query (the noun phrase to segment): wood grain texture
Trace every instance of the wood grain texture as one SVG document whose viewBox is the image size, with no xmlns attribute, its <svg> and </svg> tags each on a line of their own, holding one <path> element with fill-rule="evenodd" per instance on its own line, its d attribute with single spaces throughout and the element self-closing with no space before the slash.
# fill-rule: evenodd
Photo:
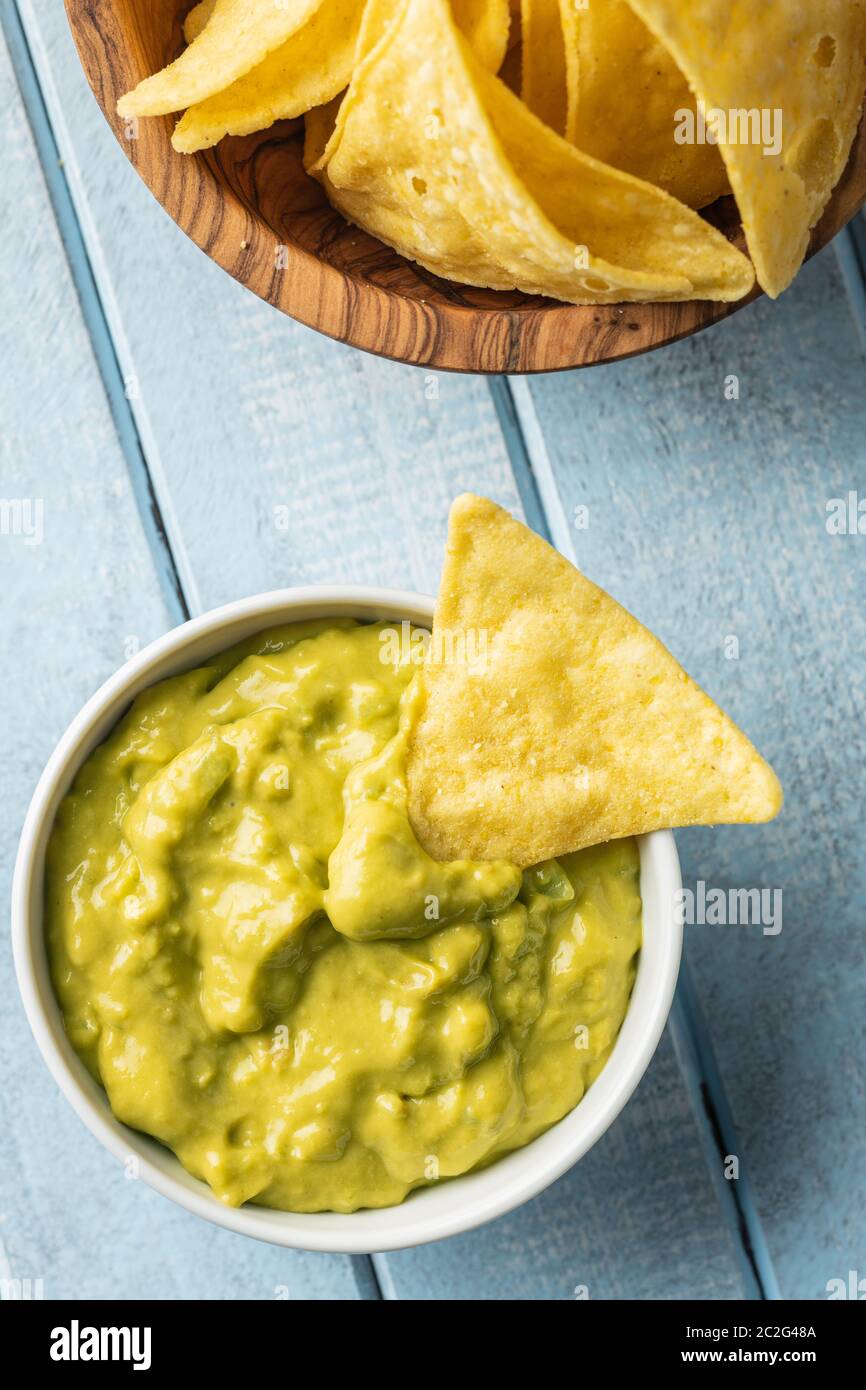
<svg viewBox="0 0 866 1390">
<path fill-rule="evenodd" d="M 789 295 L 665 355 L 569 380 L 533 380 L 528 386 L 580 566 L 655 630 L 693 675 L 748 732 L 779 773 L 786 793 L 786 807 L 773 825 L 678 832 L 685 887 L 781 889 L 783 914 L 779 935 L 764 935 L 760 926 L 687 926 L 686 954 L 708 1021 L 780 1288 L 785 1298 L 827 1298 L 827 1281 L 865 1267 L 866 1049 L 862 1015 L 866 881 L 863 851 L 863 722 L 866 709 L 866 535 L 827 533 L 827 502 L 853 491 L 866 498 L 866 364 L 831 252 L 807 267 Z M 739 400 L 725 400 L 725 380 L 738 377 Z M 586 530 L 573 527 L 578 507 L 589 509 Z M 738 639 L 738 657 L 726 656 L 725 638 Z"/>
<path fill-rule="evenodd" d="M 182 239 L 136 180 L 94 105 L 76 63 L 62 12 L 49 0 L 24 4 L 33 49 L 43 51 L 50 68 L 44 80 L 63 145 L 65 166 L 91 237 L 90 246 L 139 390 L 132 403 L 166 485 L 163 500 L 173 512 L 202 607 L 278 584 L 345 579 L 436 588 L 448 505 L 455 492 L 475 486 L 517 510 L 518 498 L 495 412 L 484 381 L 418 372 L 328 342 L 248 296 Z M 616 1143 L 578 1185 L 557 1238 L 557 1201 L 531 1207 L 531 1223 L 476 1232 L 455 1250 L 450 1243 L 419 1252 L 410 1277 L 408 1262 L 396 1267 L 390 1287 L 414 1297 L 428 1260 L 431 1280 L 445 1281 L 449 1263 L 456 1274 L 471 1246 L 474 1270 L 489 1272 L 475 1288 L 475 1296 L 519 1297 L 530 1282 L 568 1298 L 572 1262 L 590 1271 L 594 1288 L 663 1293 L 738 1296 L 739 1268 L 704 1166 L 695 1120 L 666 1044 L 667 1064 L 654 1070 L 639 1093 L 635 1125 L 671 1140 L 663 1146 L 643 1145 L 639 1176 L 625 1146 Z M 581 1203 L 612 1233 L 596 1252 L 582 1232 Z M 125 1297 L 137 1297 L 142 1283 L 132 1267 L 119 1287 Z M 622 1227 L 640 1260 L 624 1259 L 615 1234 Z M 545 1275 L 540 1255 L 548 1242 L 554 1252 Z M 205 1269 L 196 1288 L 206 1288 L 210 1276 Z M 683 1253 L 671 1262 L 671 1242 Z"/>
<path fill-rule="evenodd" d="M 628 358 L 676 341 L 724 319 L 757 297 L 759 292 L 733 305 L 706 303 L 575 307 L 521 294 L 474 289 L 447 282 L 410 263 L 348 223 L 330 207 L 320 187 L 303 172 L 301 122 L 282 122 L 254 136 L 224 139 L 217 148 L 194 156 L 178 156 L 170 145 L 173 117 L 139 121 L 134 139 L 114 111 L 118 97 L 175 57 L 183 45 L 181 22 L 189 0 L 174 0 L 155 6 L 147 0 L 66 0 L 69 19 L 84 69 L 103 112 L 142 178 L 180 227 L 224 269 L 266 301 L 305 324 L 345 343 L 405 362 L 456 371 L 522 373 L 550 371 Z M 866 200 L 866 126 L 859 134 L 848 170 L 812 240 L 812 254 L 823 246 Z M 712 221 L 743 249 L 744 243 L 733 199 L 727 198 L 712 208 Z M 288 264 L 279 269 L 282 248 Z"/>
</svg>

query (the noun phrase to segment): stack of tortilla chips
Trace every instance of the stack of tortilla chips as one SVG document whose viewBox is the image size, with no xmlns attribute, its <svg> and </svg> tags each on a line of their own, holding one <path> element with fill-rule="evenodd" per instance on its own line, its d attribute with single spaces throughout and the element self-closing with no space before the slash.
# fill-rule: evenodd
<svg viewBox="0 0 866 1390">
<path fill-rule="evenodd" d="M 843 173 L 858 126 L 866 81 L 866 0 L 498 0 L 201 0 L 186 19 L 187 48 L 176 61 L 122 98 L 117 109 L 125 118 L 185 111 L 173 134 L 175 149 L 188 154 L 290 117 L 307 116 L 307 164 L 343 215 L 429 270 L 461 283 L 542 294 L 575 303 L 741 299 L 758 283 L 775 297 L 791 282 L 806 255 L 810 234 Z M 699 210 L 730 192 L 736 198 L 751 260 L 702 217 Z"/>
</svg>

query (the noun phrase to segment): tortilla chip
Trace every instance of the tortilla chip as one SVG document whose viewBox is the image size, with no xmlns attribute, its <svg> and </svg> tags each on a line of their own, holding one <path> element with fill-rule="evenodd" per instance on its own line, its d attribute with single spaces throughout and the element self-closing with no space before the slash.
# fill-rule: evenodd
<svg viewBox="0 0 866 1390">
<path fill-rule="evenodd" d="M 706 109 L 768 122 L 769 141 L 734 143 L 729 128 L 719 146 L 738 205 L 759 283 L 770 296 L 777 297 L 791 282 L 805 258 L 810 236 L 845 168 L 859 121 L 866 78 L 866 8 L 864 0 L 740 0 L 629 0 L 633 10 L 667 47 Z M 765 147 L 773 150 L 772 127 L 774 113 L 781 113 L 782 131 L 779 152 L 764 154 Z"/>
<path fill-rule="evenodd" d="M 451 0 L 455 21 L 466 36 L 479 59 L 491 72 L 498 72 L 505 58 L 508 46 L 511 23 L 510 0 Z"/>
<path fill-rule="evenodd" d="M 521 97 L 532 112 L 559 135 L 566 135 L 569 104 L 568 67 L 560 0 L 522 0 L 521 17 L 522 49 L 522 72 Z"/>
<path fill-rule="evenodd" d="M 499 73 L 500 78 L 510 90 L 520 96 L 522 81 L 522 44 L 519 40 L 515 45 L 510 46 L 507 54 Z"/>
<path fill-rule="evenodd" d="M 521 0 L 450 0 L 453 16 L 458 27 L 470 43 L 479 60 L 492 71 L 499 71 L 508 49 L 511 26 L 510 5 Z M 367 0 L 358 50 L 358 62 L 368 55 L 374 46 L 383 41 L 391 27 L 401 17 L 404 0 Z"/>
<path fill-rule="evenodd" d="M 323 0 L 280 0 L 279 4 L 263 3 L 259 0 L 216 0 L 212 15 L 199 35 L 172 64 L 142 82 L 118 101 L 117 110 L 122 117 L 161 115 L 189 107 L 223 90 L 258 64 L 271 52 L 285 42 L 312 17 Z"/>
<path fill-rule="evenodd" d="M 200 0 L 188 14 L 184 20 L 183 29 L 185 39 L 189 45 L 203 30 L 209 21 L 215 8 L 216 0 Z"/>
<path fill-rule="evenodd" d="M 542 124 L 504 84 L 484 69 L 456 28 L 447 0 L 401 0 L 400 17 L 358 66 L 323 158 L 313 168 L 334 203 L 350 220 L 439 275 L 472 284 L 548 295 L 575 303 L 615 303 L 629 300 L 740 299 L 753 286 L 753 267 L 721 234 L 664 192 L 586 156 Z"/>
<path fill-rule="evenodd" d="M 604 841 L 675 826 L 770 820 L 783 805 L 779 780 L 749 741 L 642 625 L 547 544 L 490 501 L 469 495 L 457 499 L 452 508 L 444 571 L 407 767 L 410 816 L 419 840 L 436 860 L 503 858 L 523 867 Z"/>
<path fill-rule="evenodd" d="M 681 71 L 662 43 L 652 34 L 624 0 L 593 0 L 585 10 L 577 10 L 565 0 L 571 19 L 567 41 L 574 49 L 574 66 L 579 72 L 579 92 L 569 135 L 585 152 L 662 188 L 691 207 L 700 208 L 731 191 L 719 148 L 708 144 L 679 145 L 675 139 L 677 113 L 685 108 L 695 111 L 695 100 Z"/>
<path fill-rule="evenodd" d="M 340 110 L 346 94 L 341 93 L 326 105 L 310 110 L 305 116 L 304 164 L 307 171 L 321 180 L 320 170 L 324 167 L 327 147 L 334 135 Z M 377 45 L 384 44 L 391 26 L 399 20 L 403 0 L 366 0 L 357 48 L 355 67 L 357 71 Z"/>
<path fill-rule="evenodd" d="M 399 0 L 321 0 L 321 7 L 301 30 L 243 77 L 209 99 L 190 108 L 178 124 L 171 140 L 175 149 L 185 154 L 213 146 L 226 135 L 243 135 L 266 129 L 277 120 L 294 118 L 329 103 L 349 84 L 356 59 L 381 38 L 399 10 Z M 507 52 L 511 20 L 510 5 L 520 0 L 452 0 L 455 17 L 484 65 L 497 72 Z M 184 20 L 184 35 L 189 44 L 198 36 L 211 18 L 217 0 L 200 0 Z M 366 37 L 359 50 L 358 37 L 363 19 Z"/>
<path fill-rule="evenodd" d="M 343 98 L 341 94 L 327 105 L 315 108 L 305 114 L 305 124 L 304 165 L 308 172 L 314 172 L 322 163 L 327 146 L 334 132 Z"/>
<path fill-rule="evenodd" d="M 565 48 L 567 101 L 565 136 L 571 143 L 576 143 L 577 116 L 580 88 L 580 62 L 578 42 L 579 27 L 585 12 L 578 7 L 573 0 L 559 0 Z M 590 149 L 584 153 L 593 153 Z"/>
<path fill-rule="evenodd" d="M 279 119 L 292 119 L 330 101 L 348 85 L 352 75 L 365 0 L 324 0 L 314 14 L 288 41 L 268 55 L 265 60 L 221 92 L 188 109 L 176 127 L 171 140 L 175 150 L 188 153 L 213 146 L 226 135 L 243 135 L 266 129 Z"/>
</svg>

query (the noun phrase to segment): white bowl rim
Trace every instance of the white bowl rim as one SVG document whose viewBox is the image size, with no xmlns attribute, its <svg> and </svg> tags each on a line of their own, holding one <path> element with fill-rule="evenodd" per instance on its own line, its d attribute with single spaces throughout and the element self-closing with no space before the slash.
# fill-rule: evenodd
<svg viewBox="0 0 866 1390">
<path fill-rule="evenodd" d="M 669 829 L 639 837 L 645 938 L 629 1008 L 608 1063 L 577 1107 L 543 1135 L 485 1169 L 413 1192 L 401 1205 L 350 1213 L 293 1213 L 252 1206 L 232 1208 L 221 1203 L 205 1184 L 188 1175 L 170 1150 L 114 1119 L 104 1091 L 90 1076 L 68 1042 L 49 976 L 42 917 L 42 893 L 45 846 L 59 803 L 85 758 L 113 727 L 136 694 L 164 676 L 187 669 L 250 634 L 276 624 L 320 616 L 349 616 L 431 624 L 434 600 L 419 593 L 357 585 L 296 587 L 251 596 L 207 612 L 165 633 L 127 661 L 88 700 L 61 737 L 37 784 L 23 825 L 13 880 L 11 924 L 16 976 L 29 1024 L 43 1057 L 58 1086 L 91 1133 L 120 1161 L 137 1158 L 139 1175 L 149 1186 L 193 1213 L 226 1229 L 285 1247 L 334 1253 L 369 1254 L 419 1245 L 473 1229 L 524 1204 L 571 1168 L 612 1124 L 640 1082 L 657 1047 L 669 1015 L 680 964 L 683 931 L 676 919 L 675 900 L 682 883 L 675 841 Z"/>
</svg>

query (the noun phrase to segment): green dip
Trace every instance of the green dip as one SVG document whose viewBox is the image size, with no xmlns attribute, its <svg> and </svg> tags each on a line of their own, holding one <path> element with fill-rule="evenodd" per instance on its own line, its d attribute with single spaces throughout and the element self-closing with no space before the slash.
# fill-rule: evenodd
<svg viewBox="0 0 866 1390">
<path fill-rule="evenodd" d="M 296 1211 L 350 1211 L 399 1203 L 411 1189 L 469 1171 L 529 1142 L 574 1107 L 607 1060 L 628 1006 L 641 939 L 638 851 L 632 840 L 611 843 L 524 871 L 504 862 L 436 864 L 420 847 L 408 822 L 403 768 L 416 691 L 417 651 L 385 639 L 392 629 L 335 620 L 274 629 L 197 669 L 149 688 L 82 768 L 59 811 L 49 846 L 46 878 L 47 926 L 54 983 L 72 1044 L 104 1087 L 117 1118 L 163 1142 L 227 1204 L 256 1203 Z"/>
</svg>

